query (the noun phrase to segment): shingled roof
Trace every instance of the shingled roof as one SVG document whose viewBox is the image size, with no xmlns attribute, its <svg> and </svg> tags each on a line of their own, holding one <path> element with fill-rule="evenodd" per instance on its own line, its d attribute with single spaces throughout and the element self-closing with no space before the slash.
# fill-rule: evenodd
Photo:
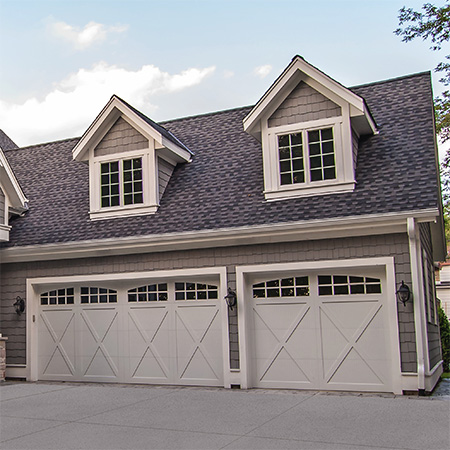
<svg viewBox="0 0 450 450">
<path fill-rule="evenodd" d="M 13 149 L 18 148 L 18 147 L 4 131 L 0 129 L 0 148 L 4 151 L 9 149 Z"/>
<path fill-rule="evenodd" d="M 310 220 L 412 211 L 439 207 L 440 203 L 434 146 L 432 97 L 430 73 L 427 72 L 352 88 L 355 93 L 365 99 L 378 125 L 379 134 L 362 139 L 359 146 L 356 173 L 356 187 L 353 192 L 300 198 L 271 202 L 264 200 L 262 156 L 261 144 L 243 130 L 242 121 L 252 108 L 248 107 L 164 122 L 163 126 L 184 143 L 195 155 L 190 164 L 178 164 L 166 189 L 157 213 L 152 215 L 91 221 L 89 217 L 88 165 L 72 160 L 72 150 L 78 139 L 67 140 L 7 151 L 6 155 L 30 202 L 30 209 L 25 215 L 14 220 L 9 241 L 2 246 L 19 246 L 112 238 L 283 223 Z"/>
</svg>

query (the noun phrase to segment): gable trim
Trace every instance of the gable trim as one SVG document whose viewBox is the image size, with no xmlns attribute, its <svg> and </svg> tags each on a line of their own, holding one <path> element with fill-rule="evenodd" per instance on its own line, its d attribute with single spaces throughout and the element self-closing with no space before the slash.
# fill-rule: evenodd
<svg viewBox="0 0 450 450">
<path fill-rule="evenodd" d="M 13 171 L 7 160 L 5 154 L 0 147 L 0 171 L 3 189 L 5 194 L 9 200 L 9 207 L 13 210 L 20 214 L 28 209 L 28 200 L 25 196 Z"/>
</svg>

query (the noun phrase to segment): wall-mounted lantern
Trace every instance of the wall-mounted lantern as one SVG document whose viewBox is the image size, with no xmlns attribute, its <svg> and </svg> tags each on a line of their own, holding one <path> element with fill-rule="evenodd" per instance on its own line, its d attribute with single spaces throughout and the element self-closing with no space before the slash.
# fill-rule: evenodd
<svg viewBox="0 0 450 450">
<path fill-rule="evenodd" d="M 237 301 L 237 297 L 235 292 L 230 289 L 232 288 L 228 288 L 228 294 L 223 298 L 225 299 L 230 310 L 233 310 L 233 307 L 236 306 Z"/>
<path fill-rule="evenodd" d="M 411 292 L 409 287 L 405 284 L 403 280 L 402 280 L 401 284 L 396 293 L 398 301 L 402 302 L 406 307 L 406 302 L 410 299 L 411 295 Z"/>
<path fill-rule="evenodd" d="M 13 305 L 15 309 L 15 311 L 19 316 L 24 312 L 25 308 L 25 300 L 19 296 L 17 296 L 16 299 L 15 303 Z"/>
</svg>

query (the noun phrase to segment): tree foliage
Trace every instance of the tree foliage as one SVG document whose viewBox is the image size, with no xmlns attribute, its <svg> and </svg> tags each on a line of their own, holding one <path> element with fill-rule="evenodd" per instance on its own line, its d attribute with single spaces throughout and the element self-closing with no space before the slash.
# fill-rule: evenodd
<svg viewBox="0 0 450 450">
<path fill-rule="evenodd" d="M 399 28 L 395 29 L 395 34 L 402 36 L 404 42 L 408 42 L 416 38 L 420 38 L 431 41 L 431 50 L 438 51 L 442 50 L 442 45 L 450 40 L 450 0 L 446 0 L 444 5 L 440 7 L 427 3 L 422 6 L 422 11 L 416 11 L 411 8 L 403 7 L 399 12 Z M 442 142 L 450 140 L 450 90 L 445 90 L 441 96 L 435 98 L 436 130 L 440 137 Z M 450 86 L 450 55 L 446 54 L 442 62 L 439 63 L 435 70 L 443 75 L 440 81 L 446 86 Z"/>
</svg>

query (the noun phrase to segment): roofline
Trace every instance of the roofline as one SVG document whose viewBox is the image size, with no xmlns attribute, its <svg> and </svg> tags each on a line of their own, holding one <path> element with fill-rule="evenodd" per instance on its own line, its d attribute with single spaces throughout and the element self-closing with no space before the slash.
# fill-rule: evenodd
<svg viewBox="0 0 450 450">
<path fill-rule="evenodd" d="M 419 222 L 434 222 L 439 215 L 439 209 L 434 208 L 407 212 L 345 217 L 323 220 L 323 219 L 266 225 L 250 226 L 212 230 L 195 231 L 116 238 L 36 245 L 0 248 L 0 259 L 6 263 L 84 258 L 139 253 L 147 253 L 180 250 L 256 244 L 358 236 L 383 234 L 388 233 L 401 233 L 407 231 L 407 219 L 413 217 Z"/>
<path fill-rule="evenodd" d="M 15 209 L 17 209 L 22 212 L 28 210 L 28 202 L 29 202 L 22 189 L 19 182 L 16 177 L 1 147 L 0 148 L 0 168 L 3 167 L 12 188 L 13 189 L 18 201 L 20 202 L 20 206 L 14 205 L 10 205 Z M 10 198 L 11 196 L 11 192 L 6 192 Z"/>
</svg>

